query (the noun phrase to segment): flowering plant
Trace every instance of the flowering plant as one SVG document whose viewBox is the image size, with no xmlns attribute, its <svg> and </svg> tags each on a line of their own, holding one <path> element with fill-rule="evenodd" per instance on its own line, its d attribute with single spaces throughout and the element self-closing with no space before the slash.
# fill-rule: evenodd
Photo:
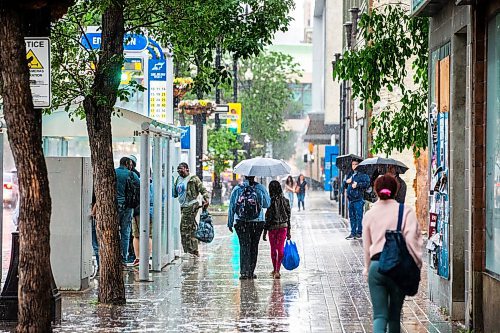
<svg viewBox="0 0 500 333">
<path fill-rule="evenodd" d="M 182 98 L 188 91 L 192 89 L 193 85 L 194 82 L 192 78 L 188 77 L 181 77 L 179 78 L 175 78 L 173 82 L 174 86 L 174 96 L 177 97 Z"/>
<path fill-rule="evenodd" d="M 214 102 L 210 100 L 184 100 L 179 103 L 179 109 L 180 111 L 190 115 L 205 113 L 209 114 L 213 112 L 215 110 L 216 106 L 215 102 Z"/>
</svg>

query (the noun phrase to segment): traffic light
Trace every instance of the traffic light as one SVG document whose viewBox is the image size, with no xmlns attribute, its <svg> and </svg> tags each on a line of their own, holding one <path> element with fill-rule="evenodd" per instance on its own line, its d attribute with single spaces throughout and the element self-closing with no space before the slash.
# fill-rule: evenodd
<svg viewBox="0 0 500 333">
<path fill-rule="evenodd" d="M 304 163 L 307 163 L 308 161 L 308 154 L 304 154 L 303 159 Z"/>
</svg>

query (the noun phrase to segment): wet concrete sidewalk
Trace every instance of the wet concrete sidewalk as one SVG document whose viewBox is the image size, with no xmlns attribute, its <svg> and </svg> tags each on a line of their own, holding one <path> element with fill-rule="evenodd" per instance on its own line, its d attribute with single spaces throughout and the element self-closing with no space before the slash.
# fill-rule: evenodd
<svg viewBox="0 0 500 333">
<path fill-rule="evenodd" d="M 201 257 L 197 259 L 179 259 L 160 273 L 152 274 L 153 283 L 134 282 L 138 277 L 136 272 L 124 272 L 128 303 L 123 306 L 108 307 L 97 304 L 96 289 L 81 293 L 63 294 L 63 322 L 55 328 L 55 332 L 302 332 L 371 332 L 371 307 L 367 285 L 362 275 L 363 258 L 361 240 L 349 241 L 344 239 L 348 231 L 329 200 L 327 193 L 313 192 L 306 199 L 306 210 L 299 213 L 293 208 L 292 237 L 297 243 L 301 257 L 300 268 L 290 272 L 283 269 L 281 280 L 274 280 L 269 276 L 272 266 L 269 254 L 269 243 L 261 241 L 256 280 L 239 281 L 239 247 L 236 234 L 231 234 L 225 226 L 217 226 L 216 238 L 213 243 L 201 246 Z M 407 299 L 403 312 L 403 332 L 452 332 L 451 326 L 439 313 L 436 307 L 430 304 L 426 297 L 426 280 L 424 279 L 418 295 Z"/>
</svg>

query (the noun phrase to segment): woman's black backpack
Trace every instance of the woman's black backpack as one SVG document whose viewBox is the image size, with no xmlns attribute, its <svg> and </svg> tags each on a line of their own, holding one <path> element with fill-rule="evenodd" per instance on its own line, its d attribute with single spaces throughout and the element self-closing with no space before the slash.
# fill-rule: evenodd
<svg viewBox="0 0 500 333">
<path fill-rule="evenodd" d="M 400 204 L 399 209 L 398 222 L 396 230 L 387 230 L 385 235 L 386 241 L 379 260 L 379 265 L 378 272 L 389 277 L 395 282 L 405 295 L 412 296 L 417 293 L 420 280 L 420 269 L 415 262 L 413 258 L 408 251 L 404 237 L 401 230 L 404 208 L 404 204 Z"/>
</svg>

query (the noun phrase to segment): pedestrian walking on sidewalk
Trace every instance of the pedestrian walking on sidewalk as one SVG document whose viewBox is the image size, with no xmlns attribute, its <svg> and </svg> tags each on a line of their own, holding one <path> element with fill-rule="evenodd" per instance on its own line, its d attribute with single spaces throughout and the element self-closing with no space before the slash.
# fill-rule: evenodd
<svg viewBox="0 0 500 333">
<path fill-rule="evenodd" d="M 289 203 L 290 203 L 290 207 L 293 208 L 294 196 L 295 190 L 293 177 L 292 176 L 288 176 L 285 183 L 285 191 L 288 197 Z"/>
<path fill-rule="evenodd" d="M 280 269 L 284 254 L 284 244 L 286 239 L 291 240 L 290 226 L 291 210 L 289 200 L 284 197 L 280 183 L 274 179 L 269 185 L 269 191 L 271 199 L 271 205 L 267 210 L 265 216 L 266 221 L 264 227 L 263 240 L 266 241 L 266 235 L 269 231 L 269 240 L 271 248 L 271 257 L 273 265 L 273 272 L 270 274 L 276 279 L 280 279 Z"/>
<path fill-rule="evenodd" d="M 300 174 L 297 180 L 297 183 L 295 189 L 296 194 L 297 192 L 298 205 L 298 209 L 300 212 L 300 207 L 302 202 L 302 209 L 305 210 L 304 202 L 305 198 L 306 191 L 308 188 L 308 184 L 303 174 Z"/>
<path fill-rule="evenodd" d="M 363 241 L 365 264 L 363 275 L 368 277 L 368 282 L 373 309 L 373 333 L 380 333 L 387 332 L 392 333 L 400 332 L 400 317 L 405 295 L 392 279 L 378 272 L 380 255 L 384 247 L 386 230 L 396 230 L 398 222 L 399 203 L 395 200 L 398 190 L 398 182 L 393 175 L 387 174 L 376 178 L 374 186 L 379 199 L 366 214 L 364 218 L 363 235 Z M 401 231 L 404 237 L 408 251 L 419 268 L 422 266 L 422 236 L 415 212 L 410 206 L 404 205 L 402 225 Z"/>
<path fill-rule="evenodd" d="M 253 279 L 257 277 L 254 273 L 257 261 L 258 253 L 258 246 L 265 222 L 263 208 L 269 208 L 271 200 L 267 191 L 263 185 L 255 182 L 255 176 L 246 176 L 242 184 L 234 187 L 230 197 L 230 203 L 228 211 L 228 227 L 230 232 L 233 232 L 233 226 L 236 231 L 240 246 L 240 280 Z"/>
<path fill-rule="evenodd" d="M 364 205 L 364 193 L 370 185 L 370 178 L 365 174 L 355 171 L 360 161 L 356 160 L 352 160 L 351 165 L 352 170 L 346 177 L 342 186 L 342 191 L 347 188 L 347 193 L 349 217 L 351 228 L 351 233 L 345 238 L 349 240 L 358 239 L 362 237 L 362 224 Z"/>
<path fill-rule="evenodd" d="M 174 198 L 178 198 L 181 208 L 181 220 L 180 224 L 181 240 L 184 252 L 195 256 L 199 256 L 198 247 L 198 241 L 195 236 L 195 232 L 197 227 L 196 218 L 197 213 L 200 206 L 198 199 L 199 195 L 203 195 L 203 201 L 202 206 L 205 210 L 209 204 L 209 195 L 202 182 L 196 175 L 190 175 L 188 164 L 183 162 L 178 165 L 177 171 L 179 175 L 174 184 Z"/>
</svg>

